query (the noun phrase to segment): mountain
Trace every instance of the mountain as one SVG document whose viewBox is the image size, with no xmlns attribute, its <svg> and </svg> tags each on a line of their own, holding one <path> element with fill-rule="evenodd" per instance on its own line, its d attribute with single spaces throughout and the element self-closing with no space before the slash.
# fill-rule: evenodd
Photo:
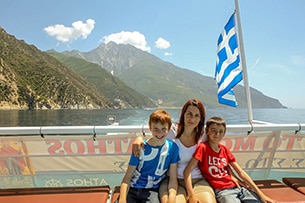
<svg viewBox="0 0 305 203">
<path fill-rule="evenodd" d="M 122 80 L 114 76 L 99 65 L 95 63 L 91 63 L 85 60 L 78 58 L 70 56 L 50 50 L 46 52 L 72 69 L 81 76 L 87 81 L 95 85 L 97 89 L 113 102 L 116 108 L 138 108 L 157 107 L 151 100 L 127 86 Z"/>
<path fill-rule="evenodd" d="M 186 69 L 180 68 L 170 63 L 163 61 L 155 56 L 129 45 L 119 45 L 114 43 L 102 44 L 94 50 L 84 53 L 75 50 L 70 52 L 58 53 L 53 51 L 47 52 L 42 52 L 34 46 L 26 44 L 23 40 L 18 40 L 13 36 L 8 34 L 0 26 L 0 109 L 86 109 L 109 108 L 135 108 L 168 107 L 179 107 L 190 98 L 198 98 L 208 107 L 219 107 L 216 96 L 217 89 L 214 79 Z M 285 108 L 277 99 L 271 98 L 252 88 L 251 92 L 253 108 Z M 245 99 L 242 86 L 236 86 L 235 91 L 240 107 L 246 107 Z"/>
<path fill-rule="evenodd" d="M 111 42 L 107 44 L 102 44 L 94 50 L 87 52 L 80 52 L 76 50 L 62 52 L 65 54 L 83 59 L 100 65 L 108 71 L 112 73 L 126 83 L 128 86 L 151 99 L 160 106 L 175 107 L 181 107 L 188 98 L 199 98 L 207 107 L 225 107 L 217 102 L 217 89 L 215 81 L 212 77 L 204 76 L 196 72 L 178 67 L 170 63 L 163 61 L 155 56 L 129 45 L 118 44 Z M 286 108 L 278 100 L 267 96 L 255 89 L 251 88 L 252 108 Z M 241 108 L 247 107 L 245 99 L 243 86 L 239 85 L 234 89 L 237 100 Z"/>
<path fill-rule="evenodd" d="M 140 94 L 124 84 L 119 78 L 113 76 L 99 65 L 87 62 L 78 58 L 68 57 L 66 55 L 53 53 L 53 57 L 48 53 L 38 50 L 35 46 L 26 44 L 23 40 L 17 40 L 14 36 L 7 34 L 5 30 L 0 27 L 0 109 L 90 109 L 113 108 L 147 108 L 156 106 L 151 100 Z M 64 59 L 65 64 L 56 59 L 55 55 L 59 58 Z"/>
<path fill-rule="evenodd" d="M 26 44 L 23 40 L 18 40 L 13 36 L 8 34 L 0 26 L 0 99 L 0 109 L 81 109 L 104 108 L 113 108 L 114 105 L 92 85 L 66 66 L 46 53 L 40 51 L 35 46 Z"/>
</svg>

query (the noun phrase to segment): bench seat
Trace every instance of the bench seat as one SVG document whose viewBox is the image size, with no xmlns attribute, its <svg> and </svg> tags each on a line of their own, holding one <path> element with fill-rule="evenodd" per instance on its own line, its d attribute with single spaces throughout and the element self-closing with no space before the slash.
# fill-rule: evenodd
<svg viewBox="0 0 305 203">
<path fill-rule="evenodd" d="M 305 178 L 301 178 L 287 177 L 283 177 L 282 179 L 283 183 L 284 183 L 290 187 L 301 193 L 305 195 Z"/>
<path fill-rule="evenodd" d="M 109 197 L 110 187 L 108 186 L 99 186 L 95 187 L 80 187 L 72 188 L 74 187 L 54 188 L 24 188 L 4 189 L 0 189 L 0 202 L 3 203 L 42 203 L 40 202 L 47 203 L 85 203 L 83 202 L 90 203 L 106 203 Z"/>
<path fill-rule="evenodd" d="M 256 185 L 261 189 L 264 194 L 280 203 L 286 203 L 290 202 L 299 203 L 305 203 L 305 195 L 300 193 L 284 184 L 276 180 L 255 180 Z"/>
</svg>

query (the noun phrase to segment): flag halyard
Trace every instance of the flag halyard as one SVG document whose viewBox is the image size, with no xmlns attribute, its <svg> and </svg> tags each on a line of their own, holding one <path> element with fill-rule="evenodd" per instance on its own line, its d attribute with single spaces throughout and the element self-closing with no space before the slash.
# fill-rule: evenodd
<svg viewBox="0 0 305 203">
<path fill-rule="evenodd" d="M 218 39 L 217 55 L 215 77 L 218 88 L 218 101 L 219 103 L 235 107 L 237 106 L 237 102 L 233 90 L 234 86 L 238 84 L 242 79 L 242 68 L 240 62 L 240 58 L 237 41 L 237 36 L 235 26 L 235 14 L 233 14 L 224 28 Z"/>
</svg>

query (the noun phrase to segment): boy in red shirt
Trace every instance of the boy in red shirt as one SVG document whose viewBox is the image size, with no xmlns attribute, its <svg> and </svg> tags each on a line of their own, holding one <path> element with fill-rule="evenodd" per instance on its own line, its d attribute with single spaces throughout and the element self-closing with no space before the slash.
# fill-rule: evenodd
<svg viewBox="0 0 305 203">
<path fill-rule="evenodd" d="M 207 180 L 213 188 L 218 202 L 221 203 L 235 203 L 246 202 L 250 203 L 259 202 L 257 203 L 263 202 L 272 203 L 276 202 L 265 195 L 256 185 L 248 174 L 240 167 L 235 158 L 228 148 L 220 143 L 221 139 L 225 136 L 226 128 L 226 124 L 225 120 L 219 117 L 211 117 L 206 124 L 206 134 L 208 138 L 208 141 L 201 143 L 197 148 L 191 160 L 185 170 L 184 173 L 185 182 L 189 198 L 189 203 L 198 203 L 197 199 L 194 194 L 192 187 L 191 171 L 198 163 L 202 174 Z M 254 190 L 254 192 L 246 189 L 235 184 L 228 169 L 231 166 L 236 171 L 241 179 Z"/>
</svg>

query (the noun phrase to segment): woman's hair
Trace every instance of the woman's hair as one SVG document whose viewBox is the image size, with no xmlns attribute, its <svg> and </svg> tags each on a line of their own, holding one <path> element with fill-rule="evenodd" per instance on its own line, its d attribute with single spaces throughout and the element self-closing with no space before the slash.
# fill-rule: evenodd
<svg viewBox="0 0 305 203">
<path fill-rule="evenodd" d="M 190 106 L 194 106 L 198 108 L 200 113 L 200 121 L 196 129 L 197 130 L 195 139 L 196 143 L 198 142 L 202 135 L 204 130 L 205 120 L 205 109 L 203 104 L 200 100 L 196 99 L 191 99 L 187 101 L 182 108 L 179 122 L 177 132 L 176 138 L 180 138 L 184 130 L 184 125 L 185 123 L 184 118 L 184 114 L 185 114 L 188 107 Z"/>
<path fill-rule="evenodd" d="M 168 129 L 170 129 L 172 124 L 171 117 L 169 113 L 164 110 L 158 110 L 154 111 L 150 116 L 149 119 L 149 126 L 150 128 L 152 123 L 156 123 L 160 122 L 162 125 L 167 124 L 168 124 Z"/>
</svg>

